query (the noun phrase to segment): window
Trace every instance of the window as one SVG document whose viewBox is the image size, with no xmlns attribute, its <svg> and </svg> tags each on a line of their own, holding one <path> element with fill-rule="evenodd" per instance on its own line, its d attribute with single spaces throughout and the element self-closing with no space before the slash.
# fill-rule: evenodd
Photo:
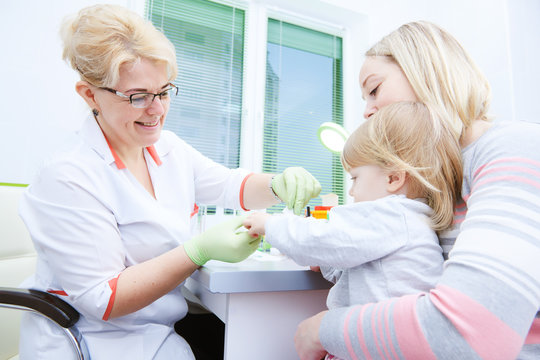
<svg viewBox="0 0 540 360">
<path fill-rule="evenodd" d="M 341 38 L 273 19 L 268 19 L 268 34 L 265 101 L 263 167 L 264 172 L 280 172 L 288 166 L 302 166 L 312 173 L 321 183 L 323 189 L 322 193 L 335 192 L 343 202 L 343 172 L 339 156 L 326 150 L 318 141 L 317 130 L 322 122 L 333 121 L 343 125 L 341 73 Z M 313 199 L 310 204 L 321 205 L 320 199 Z"/>
<path fill-rule="evenodd" d="M 147 4 L 147 16 L 175 44 L 179 66 L 178 84 L 181 94 L 171 107 L 165 126 L 207 156 L 220 163 L 233 168 L 241 165 L 240 155 L 263 158 L 248 162 L 261 167 L 251 170 L 276 173 L 290 166 L 302 166 L 316 176 L 323 186 L 322 194 L 332 192 L 338 194 L 342 203 L 344 198 L 344 178 L 339 156 L 329 152 L 318 142 L 317 129 L 322 122 L 331 121 L 343 124 L 342 75 L 342 42 L 340 37 L 282 21 L 276 16 L 264 18 L 265 24 L 258 24 L 256 28 L 267 27 L 266 52 L 266 83 L 248 81 L 244 83 L 246 56 L 256 51 L 246 46 L 246 10 L 211 1 L 199 0 L 150 0 Z M 259 110 L 264 116 L 245 116 L 244 121 L 261 122 L 255 128 L 260 129 L 262 142 L 242 141 L 242 110 L 247 108 L 243 94 L 264 91 L 264 103 Z M 322 202 L 315 198 L 310 204 L 317 205 Z"/>
<path fill-rule="evenodd" d="M 172 103 L 165 125 L 165 129 L 171 130 L 202 153 L 215 161 L 232 168 L 239 167 L 243 67 L 244 49 L 244 11 L 239 9 L 208 1 L 194 0 L 153 0 L 148 3 L 148 17 L 156 26 L 162 30 L 175 46 L 178 64 L 178 73 L 177 84 L 180 89 L 178 98 Z"/>
</svg>

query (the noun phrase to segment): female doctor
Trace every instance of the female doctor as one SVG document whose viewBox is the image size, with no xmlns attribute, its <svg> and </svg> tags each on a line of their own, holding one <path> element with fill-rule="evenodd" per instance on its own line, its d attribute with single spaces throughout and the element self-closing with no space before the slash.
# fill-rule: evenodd
<svg viewBox="0 0 540 360">
<path fill-rule="evenodd" d="M 278 203 L 277 195 L 298 212 L 309 200 L 320 192 L 320 183 L 302 168 L 288 168 L 281 175 L 253 174 L 241 169 L 230 170 L 207 158 L 170 132 L 162 130 L 171 99 L 179 91 L 173 82 L 177 74 L 175 50 L 165 36 L 140 16 L 119 6 L 99 5 L 82 9 L 74 18 L 64 22 L 61 33 L 64 45 L 63 56 L 80 75 L 75 89 L 91 108 L 92 116 L 83 124 L 73 147 L 48 162 L 28 189 L 21 203 L 20 213 L 30 232 L 38 255 L 36 275 L 24 285 L 60 295 L 81 313 L 77 325 L 92 359 L 194 359 L 193 353 L 185 340 L 174 332 L 173 324 L 185 316 L 188 308 L 179 287 L 196 269 L 210 259 L 232 262 L 242 261 L 257 248 L 258 240 L 245 233 L 235 233 L 242 223 L 240 216 L 193 237 L 190 231 L 198 203 L 207 203 L 235 209 L 262 208 Z M 63 335 L 46 320 L 30 314 L 24 318 L 21 333 L 20 359 L 66 359 Z"/>
</svg>

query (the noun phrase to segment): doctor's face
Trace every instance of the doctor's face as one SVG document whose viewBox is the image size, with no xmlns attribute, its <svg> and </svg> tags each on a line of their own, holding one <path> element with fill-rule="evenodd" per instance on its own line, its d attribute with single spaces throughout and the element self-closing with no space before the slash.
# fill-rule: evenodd
<svg viewBox="0 0 540 360">
<path fill-rule="evenodd" d="M 137 108 L 130 103 L 129 99 L 113 93 L 109 90 L 98 88 L 95 93 L 95 97 L 99 112 L 98 121 L 108 140 L 116 150 L 127 150 L 149 146 L 155 143 L 159 138 L 170 103 L 170 96 L 155 96 L 152 102 L 147 107 Z M 137 93 L 147 93 L 158 94 L 170 88 L 166 64 L 158 63 L 144 59 L 134 64 L 125 64 L 120 67 L 120 76 L 118 82 L 113 89 L 127 96 Z"/>
<path fill-rule="evenodd" d="M 363 97 L 366 101 L 366 106 L 364 114 L 364 118 L 368 118 L 382 107 L 389 104 L 401 101 L 418 101 L 417 97 L 408 80 L 399 66 L 394 62 L 383 56 L 371 56 L 366 58 L 359 75 L 359 79 Z"/>
<path fill-rule="evenodd" d="M 389 180 L 389 172 L 376 165 L 364 165 L 356 167 L 350 169 L 349 173 L 351 177 L 352 183 L 351 187 L 349 191 L 349 195 L 354 198 L 354 202 L 371 201 L 390 195 L 387 189 L 387 185 Z"/>
</svg>

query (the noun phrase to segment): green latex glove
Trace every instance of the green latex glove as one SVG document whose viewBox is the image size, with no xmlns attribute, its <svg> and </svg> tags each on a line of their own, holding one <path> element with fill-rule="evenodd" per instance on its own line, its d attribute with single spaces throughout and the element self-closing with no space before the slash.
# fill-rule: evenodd
<svg viewBox="0 0 540 360">
<path fill-rule="evenodd" d="M 272 180 L 272 189 L 279 198 L 285 202 L 287 208 L 292 209 L 296 215 L 301 215 L 303 209 L 307 204 L 311 198 L 317 197 L 321 191 L 321 186 L 318 180 L 306 170 L 301 167 L 289 167 L 284 170 L 283 173 L 276 175 Z"/>
<path fill-rule="evenodd" d="M 187 254 L 194 263 L 200 266 L 204 265 L 208 261 L 212 259 L 227 262 L 238 262 L 244 260 L 257 249 L 260 243 L 260 237 L 255 238 L 249 235 L 247 231 L 236 232 L 242 225 L 244 218 L 243 216 L 236 216 L 231 219 L 216 225 L 184 243 L 184 248 Z"/>
</svg>

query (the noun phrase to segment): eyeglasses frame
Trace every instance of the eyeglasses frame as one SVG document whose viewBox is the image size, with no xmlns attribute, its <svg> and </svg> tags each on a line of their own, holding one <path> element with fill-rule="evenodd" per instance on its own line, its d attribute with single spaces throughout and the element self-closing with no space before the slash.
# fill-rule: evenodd
<svg viewBox="0 0 540 360">
<path fill-rule="evenodd" d="M 100 89 L 105 90 L 114 94 L 120 97 L 128 99 L 129 103 L 135 108 L 139 107 L 134 107 L 132 97 L 138 95 L 153 95 L 152 102 L 151 100 L 146 107 L 142 107 L 138 109 L 148 108 L 153 102 L 158 95 L 161 101 L 163 95 L 169 91 L 174 90 L 174 96 L 178 95 L 179 90 L 178 86 L 177 86 L 172 83 L 167 83 L 168 88 L 163 91 L 159 93 L 140 92 L 129 95 L 127 95 L 117 90 L 111 88 L 105 87 L 97 87 Z"/>
</svg>

